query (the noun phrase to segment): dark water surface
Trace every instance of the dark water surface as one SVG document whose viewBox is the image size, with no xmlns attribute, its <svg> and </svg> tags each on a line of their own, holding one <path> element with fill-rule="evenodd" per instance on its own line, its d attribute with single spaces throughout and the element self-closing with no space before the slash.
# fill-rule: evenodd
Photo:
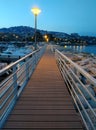
<svg viewBox="0 0 96 130">
<path fill-rule="evenodd" d="M 67 46 L 63 49 L 66 50 L 71 50 L 69 51 L 73 50 L 71 51 L 81 52 L 88 53 L 96 55 L 96 45 L 91 45 L 93 46 L 89 45 L 91 46 Z"/>
</svg>

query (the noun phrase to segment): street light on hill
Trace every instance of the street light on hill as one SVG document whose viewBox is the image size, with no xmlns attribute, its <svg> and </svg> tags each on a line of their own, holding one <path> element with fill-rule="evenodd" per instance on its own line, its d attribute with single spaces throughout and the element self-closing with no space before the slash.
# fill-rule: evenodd
<svg viewBox="0 0 96 130">
<path fill-rule="evenodd" d="M 37 16 L 40 14 L 41 10 L 39 8 L 35 7 L 31 9 L 31 10 L 35 17 L 35 51 L 37 48 L 37 40 L 36 36 L 37 26 Z"/>
</svg>

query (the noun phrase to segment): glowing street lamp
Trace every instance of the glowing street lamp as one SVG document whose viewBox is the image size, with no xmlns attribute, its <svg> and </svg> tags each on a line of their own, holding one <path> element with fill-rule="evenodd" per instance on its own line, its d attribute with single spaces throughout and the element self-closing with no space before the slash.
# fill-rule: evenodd
<svg viewBox="0 0 96 130">
<path fill-rule="evenodd" d="M 35 51 L 37 48 L 37 41 L 36 37 L 37 25 L 37 17 L 41 11 L 39 8 L 35 7 L 31 9 L 31 10 L 35 17 Z"/>
<path fill-rule="evenodd" d="M 49 40 L 49 39 L 47 35 L 44 35 L 44 37 L 47 43 Z"/>
<path fill-rule="evenodd" d="M 48 36 L 46 35 L 44 37 L 46 40 Z"/>
<path fill-rule="evenodd" d="M 47 38 L 46 41 L 49 42 L 49 38 Z"/>
</svg>

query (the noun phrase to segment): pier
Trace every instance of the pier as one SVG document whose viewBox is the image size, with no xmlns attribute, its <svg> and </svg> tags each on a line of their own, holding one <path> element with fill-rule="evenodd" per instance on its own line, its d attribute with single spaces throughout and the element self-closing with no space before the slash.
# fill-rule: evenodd
<svg viewBox="0 0 96 130">
<path fill-rule="evenodd" d="M 24 89 L 21 95 L 16 103 L 14 108 L 12 112 L 10 114 L 8 118 L 8 119 L 4 125 L 3 129 L 6 130 L 12 130 L 16 129 L 21 130 L 21 129 L 25 130 L 29 129 L 40 130 L 58 130 L 62 129 L 69 130 L 83 130 L 82 125 L 81 119 L 77 113 L 75 109 L 73 101 L 71 95 L 70 95 L 63 79 L 60 73 L 56 63 L 55 57 L 50 48 L 50 46 L 48 46 L 43 56 L 39 62 L 29 81 L 27 85 Z"/>
</svg>

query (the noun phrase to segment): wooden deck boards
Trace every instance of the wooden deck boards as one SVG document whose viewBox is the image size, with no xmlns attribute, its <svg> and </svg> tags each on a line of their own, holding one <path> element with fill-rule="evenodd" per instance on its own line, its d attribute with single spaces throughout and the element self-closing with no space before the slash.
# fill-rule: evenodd
<svg viewBox="0 0 96 130">
<path fill-rule="evenodd" d="M 34 130 L 83 130 L 81 121 L 80 120 L 74 108 L 72 100 L 65 85 L 60 73 L 57 67 L 54 56 L 50 50 L 50 47 L 47 47 L 46 53 L 44 55 L 37 66 L 35 71 L 32 76 L 29 82 L 21 96 L 14 109 L 10 115 L 8 120 L 5 125 L 3 129 L 8 130 L 29 130 L 27 129 Z"/>
</svg>

